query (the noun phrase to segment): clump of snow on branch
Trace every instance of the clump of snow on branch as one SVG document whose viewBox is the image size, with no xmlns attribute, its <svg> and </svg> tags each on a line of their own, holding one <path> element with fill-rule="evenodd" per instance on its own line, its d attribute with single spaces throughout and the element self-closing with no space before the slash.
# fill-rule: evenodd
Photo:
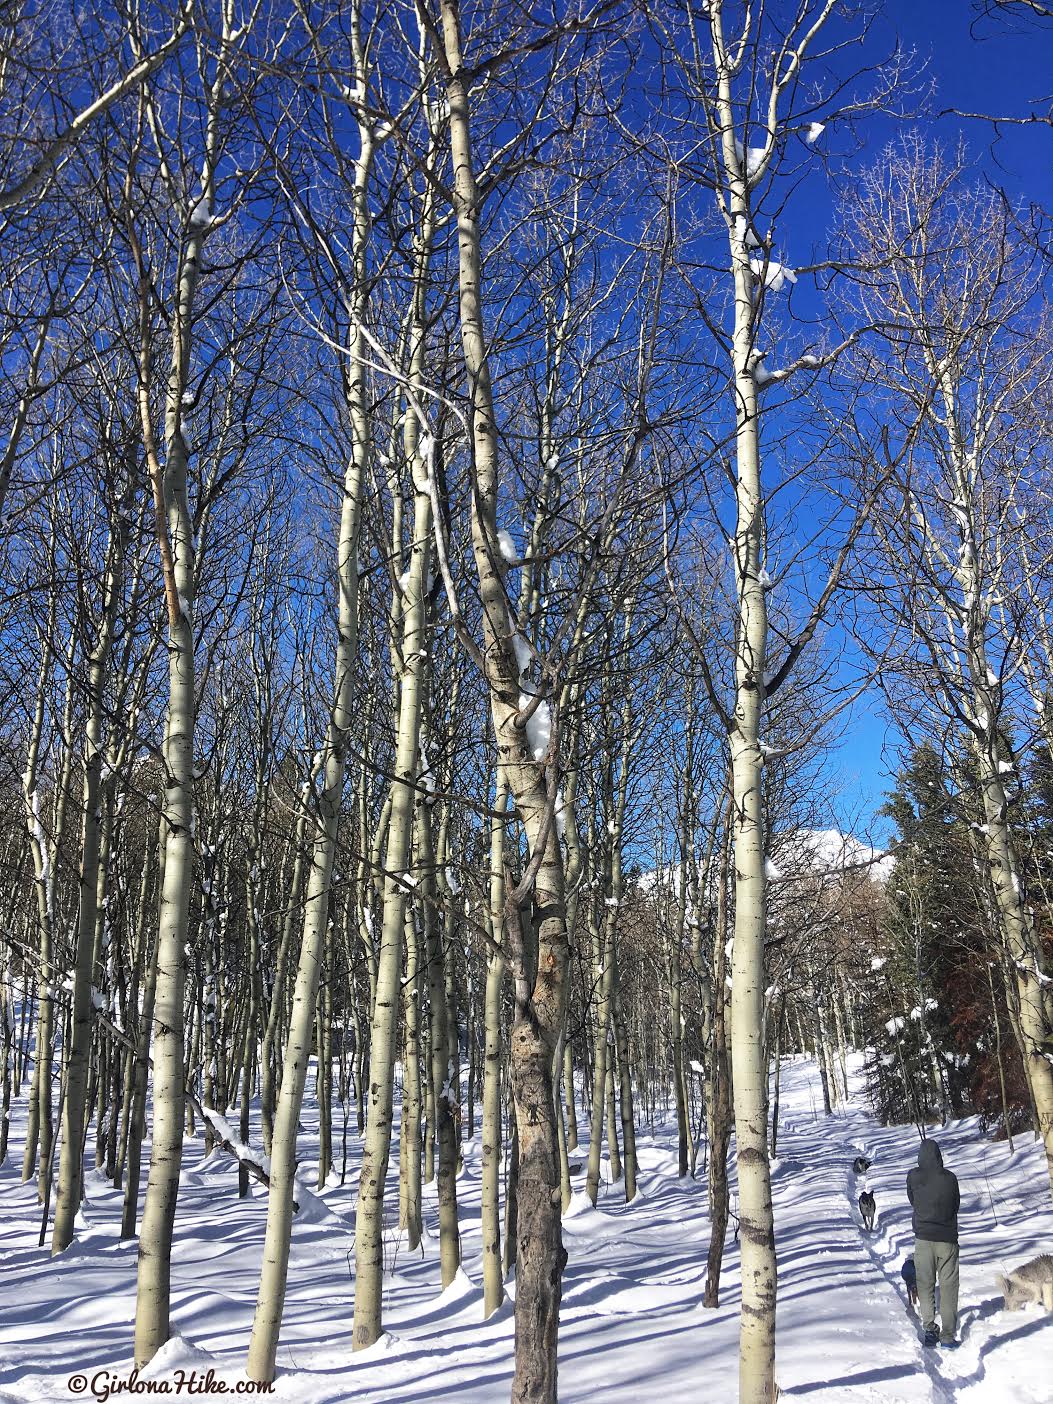
<svg viewBox="0 0 1053 1404">
<path fill-rule="evenodd" d="M 734 221 L 736 235 L 744 242 L 747 249 L 756 249 L 762 247 L 762 241 L 756 234 L 744 215 L 737 214 Z"/>
<path fill-rule="evenodd" d="M 745 149 L 742 142 L 736 137 L 735 146 L 737 158 L 740 166 L 744 165 L 747 177 L 752 177 L 759 169 L 764 159 L 765 153 L 765 147 L 752 147 Z"/>
<path fill-rule="evenodd" d="M 207 193 L 203 193 L 190 213 L 189 224 L 191 229 L 198 232 L 204 231 L 210 226 L 213 220 L 213 207 L 211 198 Z"/>
<path fill-rule="evenodd" d="M 825 129 L 825 124 L 817 121 L 812 121 L 808 125 L 805 131 L 804 138 L 807 144 L 811 145 L 815 143 L 821 135 Z"/>
<path fill-rule="evenodd" d="M 543 761 L 548 751 L 551 738 L 551 712 L 548 704 L 543 698 L 535 704 L 536 695 L 534 691 L 521 690 L 519 697 L 519 710 L 525 713 L 533 706 L 533 710 L 526 718 L 525 727 L 529 749 L 536 761 Z"/>
<path fill-rule="evenodd" d="M 528 672 L 532 661 L 532 651 L 526 641 L 520 634 L 514 633 L 511 641 L 518 668 L 520 679 Z"/>
<path fill-rule="evenodd" d="M 519 561 L 517 549 L 514 540 L 506 529 L 499 529 L 497 533 L 498 546 L 502 558 L 508 565 L 517 565 Z"/>
<path fill-rule="evenodd" d="M 511 642 L 519 673 L 520 691 L 518 704 L 520 713 L 526 714 L 525 727 L 528 746 L 534 759 L 540 762 L 544 760 L 548 752 L 552 733 L 552 720 L 550 707 L 546 699 L 538 699 L 537 688 L 527 675 L 531 666 L 533 653 L 526 641 L 517 633 L 512 633 Z"/>
<path fill-rule="evenodd" d="M 761 282 L 765 288 L 773 292 L 780 292 L 788 284 L 795 284 L 797 280 L 796 272 L 792 269 L 778 261 L 755 258 L 750 260 L 750 267 L 756 279 Z"/>
</svg>

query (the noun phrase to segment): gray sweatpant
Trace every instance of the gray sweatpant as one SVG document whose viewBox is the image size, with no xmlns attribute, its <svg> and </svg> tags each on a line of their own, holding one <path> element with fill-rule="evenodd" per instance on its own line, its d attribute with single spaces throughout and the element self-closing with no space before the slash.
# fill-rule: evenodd
<svg viewBox="0 0 1053 1404">
<path fill-rule="evenodd" d="M 940 1309 L 943 1339 L 953 1339 L 955 1335 L 959 1286 L 959 1245 L 916 1239 L 914 1253 L 920 1316 L 924 1327 L 932 1326 L 935 1316 L 935 1289 L 938 1276 L 940 1291 Z"/>
</svg>

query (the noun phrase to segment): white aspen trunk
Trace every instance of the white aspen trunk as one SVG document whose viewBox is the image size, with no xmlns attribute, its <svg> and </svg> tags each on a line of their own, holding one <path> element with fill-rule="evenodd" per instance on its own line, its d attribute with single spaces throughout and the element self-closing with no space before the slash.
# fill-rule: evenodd
<svg viewBox="0 0 1053 1404">
<path fill-rule="evenodd" d="M 681 969 L 685 935 L 687 928 L 689 853 L 692 840 L 692 818 L 694 811 L 693 772 L 694 742 L 693 734 L 694 715 L 693 700 L 689 694 L 685 727 L 686 735 L 683 791 L 680 797 L 678 836 L 680 852 L 679 870 L 679 889 L 676 895 L 676 916 L 672 923 L 666 923 L 669 932 L 670 1038 L 678 1128 L 678 1173 L 681 1178 L 694 1173 L 696 1154 L 690 1116 L 688 1087 L 684 1064 L 683 1039 L 684 1023 L 681 994 L 682 984 Z M 698 916 L 693 913 L 693 920 L 697 945 Z"/>
<path fill-rule="evenodd" d="M 422 1232 L 421 1187 L 421 1116 L 422 1108 L 421 1085 L 421 1053 L 419 1036 L 420 1014 L 420 953 L 415 911 L 408 903 L 404 918 L 405 946 L 405 976 L 402 986 L 404 1017 L 402 1123 L 400 1177 L 400 1226 L 407 1232 L 407 1248 L 413 1252 L 419 1246 Z"/>
<path fill-rule="evenodd" d="M 332 1061 L 331 984 L 333 968 L 332 935 L 332 922 L 327 924 L 322 965 L 322 976 L 317 998 L 316 1029 L 317 1073 L 317 1097 L 319 1112 L 319 1142 L 316 1186 L 318 1190 L 324 1189 L 332 1164 Z"/>
<path fill-rule="evenodd" d="M 824 1093 L 825 1111 L 830 1114 L 839 1101 L 839 1091 L 834 1062 L 834 1057 L 823 995 L 816 992 L 814 996 L 819 1040 L 822 1080 Z"/>
<path fill-rule="evenodd" d="M 807 49 L 834 9 L 835 0 L 824 0 L 814 7 L 795 5 L 780 20 L 781 36 L 768 35 L 779 57 L 768 67 L 762 16 L 748 13 L 737 40 L 725 36 L 723 5 L 708 5 L 700 22 L 710 29 L 712 69 L 695 54 L 694 78 L 716 153 L 714 175 L 719 203 L 727 226 L 733 296 L 733 322 L 730 344 L 735 425 L 735 523 L 731 540 L 736 608 L 734 648 L 735 693 L 728 721 L 732 779 L 735 902 L 731 1008 L 732 1085 L 739 1180 L 742 1287 L 739 1364 L 739 1404 L 770 1404 L 775 1394 L 775 1321 L 777 1274 L 767 1141 L 768 1064 L 764 1037 L 765 941 L 767 898 L 761 739 L 767 688 L 768 619 L 762 556 L 765 539 L 765 501 L 761 480 L 758 385 L 763 382 L 763 348 L 759 343 L 763 290 L 755 284 L 750 264 L 751 196 L 759 203 L 779 158 L 780 136 Z M 750 127 L 756 120 L 762 129 L 764 146 L 750 150 Z"/>
<path fill-rule="evenodd" d="M 779 1120 L 783 1032 L 785 1021 L 784 1003 L 780 1001 L 776 1016 L 774 1055 L 774 1086 L 772 1100 L 770 1153 L 773 1161 L 777 1155 L 778 1125 Z"/>
<path fill-rule="evenodd" d="M 130 1138 L 136 1076 L 137 1030 L 139 1015 L 140 991 L 152 961 L 151 944 L 146 937 L 146 919 L 151 871 L 148 852 L 143 861 L 138 897 L 135 931 L 131 943 L 131 973 L 125 1010 L 124 1024 L 131 1037 L 125 1050 L 122 1074 L 123 1090 L 120 1127 L 118 1132 L 116 1162 L 113 1169 L 113 1187 L 119 1190 L 122 1186 Z"/>
<path fill-rule="evenodd" d="M 473 550 L 480 588 L 484 639 L 482 657 L 487 676 L 498 756 L 525 831 L 534 868 L 533 895 L 537 934 L 536 977 L 529 988 L 515 901 L 509 901 L 509 943 L 515 948 L 516 1014 L 511 1033 L 510 1075 L 515 1104 L 519 1151 L 517 1230 L 516 1361 L 512 1404 L 555 1404 L 557 1388 L 557 1341 L 562 1272 L 566 1258 L 561 1235 L 559 1158 L 554 1105 L 553 1064 L 563 1026 L 569 948 L 565 907 L 563 862 L 544 773 L 556 739 L 540 755 L 531 748 L 520 713 L 537 699 L 523 702 L 497 535 L 498 478 L 497 425 L 483 319 L 481 211 L 472 158 L 466 73 L 462 61 L 459 11 L 455 0 L 440 0 L 459 257 L 459 315 L 462 351 L 469 389 L 473 480 L 472 515 Z"/>
<path fill-rule="evenodd" d="M 270 1154 L 272 1145 L 275 1101 L 275 1060 L 284 998 L 289 955 L 295 922 L 299 912 L 304 876 L 308 817 L 308 797 L 305 792 L 294 832 L 294 858 L 284 922 L 275 965 L 275 971 L 261 1053 L 261 1122 L 265 1153 Z M 312 769 L 311 786 L 316 782 L 316 771 Z"/>
<path fill-rule="evenodd" d="M 330 893 L 350 732 L 354 719 L 358 646 L 358 554 L 362 502 L 370 445 L 369 396 L 366 365 L 367 349 L 361 328 L 366 308 L 365 258 L 370 224 L 367 193 L 374 147 L 370 126 L 362 121 L 353 195 L 353 269 L 349 343 L 348 412 L 352 433 L 352 449 L 344 478 L 336 557 L 338 598 L 337 631 L 331 709 L 320 765 L 323 786 L 316 803 L 301 944 L 272 1141 L 270 1182 L 263 1262 L 247 1362 L 248 1378 L 265 1384 L 273 1379 L 286 1290 L 292 1226 L 297 1133 L 313 1033 L 320 966 L 329 919 Z M 357 75 L 364 82 L 356 3 L 352 21 Z"/>
<path fill-rule="evenodd" d="M 169 708 L 164 750 L 167 779 L 164 807 L 166 825 L 164 882 L 160 898 L 155 1010 L 152 1154 L 140 1237 L 135 1346 L 136 1365 L 144 1365 L 169 1338 L 170 1253 L 181 1159 L 184 1114 L 183 1019 L 184 963 L 193 869 L 193 777 L 194 671 L 192 618 L 193 584 L 190 516 L 186 496 L 186 462 L 175 409 L 176 428 L 168 447 L 164 475 L 168 531 L 172 540 L 178 601 L 169 616 Z"/>
<path fill-rule="evenodd" d="M 98 637 L 88 667 L 88 713 L 85 731 L 82 842 L 79 903 L 70 1045 L 67 1054 L 59 1180 L 52 1241 L 52 1254 L 61 1253 L 74 1239 L 74 1221 L 80 1205 L 83 1182 L 82 1149 L 85 1130 L 85 1108 L 93 1013 L 92 1007 L 100 886 L 103 870 L 100 860 L 103 749 L 102 742 L 106 680 L 116 611 L 124 543 L 117 537 L 111 539 Z"/>
<path fill-rule="evenodd" d="M 244 891 L 248 932 L 247 1004 L 241 1054 L 241 1079 L 239 1121 L 239 1140 L 246 1146 L 249 1141 L 250 1103 L 253 1089 L 258 1041 L 257 1037 L 260 939 L 258 915 L 259 890 L 262 883 L 261 848 L 267 780 L 266 770 L 270 741 L 267 732 L 257 767 L 256 780 L 256 801 L 246 845 L 246 874 Z M 239 1165 L 239 1197 L 245 1197 L 249 1190 L 249 1173 L 243 1165 Z M 257 723 L 269 728 L 269 716 L 264 720 L 263 709 L 257 709 Z"/>
<path fill-rule="evenodd" d="M 734 583 L 738 604 L 735 656 L 735 693 L 730 740 L 733 782 L 735 899 L 731 1010 L 732 1073 L 739 1189 L 742 1278 L 739 1378 L 739 1404 L 770 1404 L 774 1390 L 776 1263 L 767 1138 L 767 1061 L 763 1038 L 767 883 L 763 817 L 761 732 L 764 703 L 768 624 L 766 596 L 760 577 L 764 530 L 764 501 L 761 488 L 757 385 L 752 365 L 755 335 L 752 276 L 744 236 L 748 210 L 741 188 L 733 191 L 731 206 L 736 231 L 731 238 L 735 292 L 733 354 L 736 419 L 736 519 L 734 533 Z M 722 133 L 728 169 L 737 169 L 730 95 L 721 110 L 727 122 Z"/>
<path fill-rule="evenodd" d="M 42 1205 L 50 1202 L 52 1172 L 56 1147 L 52 1110 L 52 1088 L 56 1002 L 54 946 L 58 893 L 57 862 L 63 847 L 74 760 L 73 725 L 76 631 L 71 629 L 65 653 L 66 692 L 62 720 L 62 763 L 53 801 L 51 835 L 46 835 L 41 822 L 41 809 L 35 777 L 30 787 L 23 783 L 29 818 L 30 843 L 33 855 L 39 932 L 42 953 L 41 970 L 46 964 L 52 972 L 47 994 L 39 1005 L 36 1056 L 30 1110 L 31 1131 L 35 1121 L 37 1132 L 27 1138 L 24 1174 L 32 1176 L 31 1153 L 39 1141 L 40 1151 L 37 1181 L 38 1199 Z M 36 776 L 37 756 L 34 752 L 32 772 Z M 54 637 L 54 628 L 49 625 L 47 639 Z"/>
<path fill-rule="evenodd" d="M 165 410 L 163 467 L 154 436 L 150 398 L 150 299 L 145 268 L 140 268 L 140 351 L 139 406 L 141 426 L 153 485 L 156 523 L 168 612 L 169 695 L 164 746 L 166 786 L 163 806 L 165 859 L 159 906 L 153 1049 L 154 1082 L 152 1150 L 139 1246 L 135 1341 L 135 1365 L 144 1366 L 169 1338 L 170 1256 L 181 1160 L 184 1119 L 184 1050 L 183 1041 L 185 958 L 193 869 L 193 762 L 195 711 L 195 682 L 193 614 L 195 571 L 193 525 L 187 491 L 188 449 L 183 430 L 183 397 L 189 377 L 194 313 L 206 228 L 192 222 L 181 254 L 172 325 L 172 349 Z M 212 94 L 202 198 L 214 198 L 214 175 L 218 153 L 217 104 L 219 78 Z"/>
<path fill-rule="evenodd" d="M 1037 1131 L 1043 1143 L 1051 1189 L 1053 1194 L 1053 1067 L 1042 1049 L 1049 1036 L 1042 997 L 1042 978 L 1041 947 L 1030 912 L 1024 901 L 1008 821 L 1008 806 L 1003 786 L 990 754 L 992 745 L 984 746 L 980 754 L 981 786 L 987 832 L 987 857 L 1006 946 L 1013 964 L 1018 1006 L 1017 1015 L 1022 1041 L 1021 1050 L 1037 1118 Z"/>
<path fill-rule="evenodd" d="M 566 1141 L 568 1153 L 575 1151 L 578 1146 L 578 1130 L 575 1094 L 573 1051 L 569 1042 L 564 1045 L 563 1058 L 563 1082 L 566 1113 Z"/>
<path fill-rule="evenodd" d="M 624 895 L 622 848 L 628 790 L 628 779 L 632 744 L 630 700 L 626 698 L 621 717 L 622 752 L 611 839 L 611 869 L 608 914 L 608 960 L 611 989 L 610 1012 L 614 1035 L 622 1132 L 622 1165 L 626 1201 L 631 1202 L 636 1196 L 636 1156 L 631 1063 L 626 1028 L 622 1010 L 618 954 L 619 934 L 619 914 Z M 627 612 L 624 635 L 626 644 L 629 640 L 632 612 Z"/>
<path fill-rule="evenodd" d="M 44 637 L 41 647 L 41 664 L 31 734 L 23 780 L 23 789 L 36 901 L 38 953 L 38 1001 L 35 1056 L 28 1107 L 28 1120 L 22 1172 L 22 1182 L 28 1182 L 37 1170 L 39 1144 L 41 1176 L 38 1180 L 38 1196 L 42 1203 L 44 1194 L 43 1167 L 50 1162 L 52 1132 L 51 1063 L 54 1034 L 54 971 L 52 966 L 53 866 L 48 840 L 41 823 L 41 809 L 38 788 L 38 770 L 47 692 L 51 671 L 50 638 Z M 56 603 L 53 596 L 48 618 L 47 636 L 53 635 Z"/>
<path fill-rule="evenodd" d="M 369 1102 L 356 1218 L 353 1350 L 368 1348 L 382 1332 L 383 1207 L 390 1148 L 403 927 L 412 844 L 413 817 L 421 785 L 420 731 L 427 644 L 426 589 L 432 538 L 431 472 L 435 447 L 411 405 L 404 424 L 403 449 L 414 483 L 414 520 L 408 572 L 402 577 L 403 605 L 395 769 L 389 792 L 382 924 L 370 1034 Z M 427 277 L 434 220 L 433 193 L 428 184 L 417 242 L 414 294 L 411 316 L 408 377 L 413 392 L 418 392 L 424 367 Z"/>
<path fill-rule="evenodd" d="M 499 1197 L 501 1161 L 501 1000 L 505 961 L 499 953 L 492 951 L 488 957 L 484 1004 L 484 1055 L 482 1119 L 481 1214 L 484 1302 L 484 1320 L 502 1305 L 504 1298 Z M 508 787 L 499 769 L 491 828 L 489 928 L 493 943 L 499 947 L 504 946 L 504 848 Z"/>
<path fill-rule="evenodd" d="M 707 1274 L 703 1305 L 709 1309 L 719 1306 L 720 1279 L 729 1211 L 727 1163 L 732 1127 L 731 1080 L 727 1050 L 726 942 L 729 925 L 728 900 L 732 834 L 725 823 L 716 888 L 716 920 L 712 959 L 712 974 L 708 991 L 711 1003 L 709 1050 L 709 1093 L 706 1104 L 709 1157 L 707 1177 L 711 1223 L 711 1233 L 707 1261 Z M 700 973 L 705 967 L 698 945 L 702 932 L 696 927 L 696 962 Z"/>
<path fill-rule="evenodd" d="M 612 1031 L 608 1052 L 605 1090 L 606 1094 L 606 1118 L 607 1140 L 611 1179 L 613 1183 L 623 1178 L 618 1134 L 618 1116 L 615 1092 L 615 1064 L 617 1060 L 617 1053 Z"/>
<path fill-rule="evenodd" d="M 636 1172 L 637 1168 L 636 1153 L 632 1075 L 627 1032 L 623 1016 L 619 980 L 617 948 L 617 937 L 612 951 L 614 998 L 612 1010 L 616 1043 L 619 1086 L 619 1102 L 622 1131 L 622 1165 L 626 1203 L 635 1199 L 637 1189 Z"/>
<path fill-rule="evenodd" d="M 590 1121 L 590 1137 L 586 1176 L 586 1193 L 593 1204 L 597 1202 L 599 1184 L 608 1079 L 608 1039 L 610 1023 L 610 1001 L 611 987 L 609 918 L 605 924 L 608 928 L 606 944 L 603 929 L 598 921 L 593 907 L 588 915 L 593 949 L 593 982 L 598 994 L 594 1035 L 592 1081 L 592 1113 Z M 615 1163 L 612 1157 L 612 1176 Z"/>
<path fill-rule="evenodd" d="M 1009 821 L 1009 805 L 998 756 L 998 709 L 987 652 L 990 602 L 984 591 L 975 526 L 977 515 L 975 497 L 981 452 L 978 438 L 969 449 L 962 440 L 959 427 L 961 408 L 959 390 L 946 359 L 932 368 L 942 397 L 954 479 L 954 514 L 961 538 L 956 574 L 964 599 L 964 636 L 972 714 L 971 722 L 985 822 L 983 827 L 987 861 L 1004 943 L 1014 969 L 1022 1057 L 1046 1157 L 1047 1170 L 1053 1195 L 1053 1065 L 1042 1049 L 1051 1032 L 1043 998 L 1042 942 L 1021 888 L 1021 870 L 1016 857 Z"/>
<path fill-rule="evenodd" d="M 331 879 L 338 830 L 348 739 L 353 717 L 358 625 L 357 559 L 366 427 L 364 412 L 356 423 L 356 446 L 345 478 L 338 551 L 339 613 L 332 709 L 324 747 L 323 788 L 318 798 L 304 912 L 303 932 L 272 1140 L 270 1184 L 263 1264 L 247 1364 L 249 1378 L 264 1382 L 272 1380 L 285 1294 L 293 1214 L 296 1140 L 314 1028 L 320 964 L 328 921 Z"/>
<path fill-rule="evenodd" d="M 446 967 L 436 899 L 436 867 L 431 836 L 431 806 L 426 802 L 419 811 L 422 909 L 425 927 L 429 996 L 429 1072 L 434 1132 L 438 1163 L 438 1200 L 440 1239 L 440 1280 L 444 1289 L 453 1281 L 460 1265 L 456 1183 L 458 1152 L 455 1112 L 457 1102 L 446 986 Z"/>
</svg>

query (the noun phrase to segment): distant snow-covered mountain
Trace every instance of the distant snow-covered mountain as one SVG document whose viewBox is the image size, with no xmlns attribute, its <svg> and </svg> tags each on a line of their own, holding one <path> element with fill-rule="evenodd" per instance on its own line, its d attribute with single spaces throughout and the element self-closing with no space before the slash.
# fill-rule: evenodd
<svg viewBox="0 0 1053 1404">
<path fill-rule="evenodd" d="M 893 855 L 871 846 L 854 836 L 835 829 L 802 829 L 789 834 L 775 836 L 774 852 L 767 865 L 768 876 L 774 880 L 790 880 L 807 876 L 836 878 L 848 872 L 863 872 L 874 882 L 883 883 L 890 876 L 895 860 Z M 636 875 L 635 882 L 640 892 L 649 893 L 659 886 L 668 884 L 675 893 L 679 891 L 680 874 L 678 865 L 672 863 L 660 874 L 653 870 L 646 870 Z"/>
<path fill-rule="evenodd" d="M 836 829 L 800 830 L 777 845 L 776 864 L 788 878 L 804 872 L 833 875 L 852 870 L 865 870 L 873 881 L 882 882 L 888 878 L 894 865 L 894 857 L 865 843 L 851 834 L 846 834 Z"/>
</svg>

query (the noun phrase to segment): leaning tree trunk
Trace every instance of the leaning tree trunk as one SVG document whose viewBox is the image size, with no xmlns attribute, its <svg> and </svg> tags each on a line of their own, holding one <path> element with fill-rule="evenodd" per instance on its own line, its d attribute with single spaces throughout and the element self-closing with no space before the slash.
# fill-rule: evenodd
<svg viewBox="0 0 1053 1404">
<path fill-rule="evenodd" d="M 418 796 L 426 792 L 420 772 L 420 730 L 427 647 L 427 580 L 433 533 L 431 493 L 434 441 L 418 415 L 426 345 L 426 292 L 434 213 L 432 186 L 428 182 L 417 243 L 413 301 L 408 340 L 408 381 L 413 399 L 404 421 L 403 452 L 412 474 L 414 490 L 414 522 L 409 567 L 399 586 L 403 593 L 403 607 L 395 768 L 389 791 L 380 951 L 376 963 L 374 1004 L 370 1031 L 369 1106 L 359 1186 L 355 1241 L 355 1287 L 353 1350 L 367 1348 L 379 1338 L 382 1328 L 383 1211 L 393 1115 L 394 1075 L 404 925 L 412 852 L 413 817 Z"/>
<path fill-rule="evenodd" d="M 331 708 L 321 762 L 322 788 L 313 817 L 314 829 L 304 908 L 302 938 L 271 1147 L 271 1168 L 263 1262 L 247 1362 L 248 1378 L 265 1383 L 273 1380 L 287 1281 L 294 1203 L 297 1134 L 314 1028 L 319 976 L 330 912 L 330 893 L 356 690 L 359 615 L 358 564 L 361 509 L 370 443 L 370 400 L 362 323 L 366 309 L 366 250 L 369 228 L 367 190 L 374 147 L 371 130 L 365 121 L 359 123 L 361 147 L 355 169 L 353 241 L 353 299 L 351 308 L 347 406 L 352 435 L 351 453 L 344 477 L 336 563 L 338 596 L 337 631 Z M 356 67 L 361 76 L 361 48 L 356 53 Z M 357 45 L 357 6 L 354 27 Z"/>
<path fill-rule="evenodd" d="M 159 906 L 153 1048 L 154 1067 L 152 1149 L 140 1236 L 135 1333 L 135 1364 L 144 1366 L 168 1339 L 171 1251 L 184 1131 L 184 1011 L 185 957 L 193 876 L 193 762 L 195 718 L 194 605 L 195 560 L 194 531 L 187 490 L 188 450 L 182 427 L 183 399 L 190 376 L 194 308 L 207 226 L 192 220 L 181 255 L 173 315 L 171 363 L 166 394 L 163 467 L 154 435 L 150 397 L 152 292 L 145 263 L 136 248 L 140 279 L 140 346 L 139 403 L 140 419 L 153 488 L 155 516 L 168 613 L 169 697 L 164 744 L 165 790 L 163 809 L 165 859 Z M 215 116 L 221 77 L 213 88 L 202 198 L 211 209 L 218 151 Z"/>
<path fill-rule="evenodd" d="M 466 72 L 462 61 L 459 7 L 456 0 L 440 0 L 459 257 L 459 323 L 469 395 L 472 448 L 472 541 L 481 599 L 484 640 L 481 662 L 488 682 L 498 756 L 528 841 L 532 876 L 526 892 L 509 892 L 506 901 L 509 943 L 515 977 L 515 1015 L 510 1038 L 510 1079 L 514 1098 L 519 1148 L 515 1374 L 512 1389 L 512 1404 L 555 1404 L 557 1388 L 557 1341 L 562 1272 L 566 1257 L 562 1244 L 559 1164 L 553 1066 L 563 1028 L 569 948 L 565 906 L 563 861 L 554 820 L 555 781 L 553 759 L 555 739 L 532 745 L 524 712 L 536 714 L 546 703 L 522 688 L 522 673 L 515 652 L 503 563 L 498 544 L 498 457 L 496 416 L 483 320 L 481 206 L 473 165 Z M 518 904 L 532 895 L 536 930 L 536 967 L 527 971 Z M 551 771 L 552 794 L 545 779 Z"/>
<path fill-rule="evenodd" d="M 400 1145 L 400 1228 L 406 1232 L 407 1249 L 412 1253 L 418 1248 L 422 1235 L 421 1111 L 422 1107 L 421 1084 L 420 1008 L 421 999 L 420 944 L 416 911 L 408 903 L 404 916 L 405 974 L 402 984 L 403 1011 L 402 1114 Z"/>
<path fill-rule="evenodd" d="M 49 841 L 42 824 L 38 779 L 39 761 L 52 659 L 49 637 L 44 637 L 41 646 L 41 662 L 34 713 L 23 783 L 29 843 L 32 858 L 37 917 L 38 955 L 38 1001 L 35 1054 L 30 1091 L 22 1179 L 27 1183 L 37 1170 L 39 1148 L 38 1197 L 44 1201 L 44 1166 L 50 1163 L 53 1130 L 51 1088 L 52 1049 L 54 1038 L 54 974 L 52 952 L 53 904 L 54 885 Z M 53 635 L 55 614 L 54 594 L 49 609 L 47 633 Z"/>
<path fill-rule="evenodd" d="M 446 993 L 446 962 L 436 894 L 436 871 L 431 834 L 431 808 L 426 802 L 419 814 L 422 907 L 425 930 L 429 996 L 429 1045 L 431 1094 L 438 1159 L 438 1200 L 440 1239 L 440 1278 L 443 1289 L 453 1281 L 460 1265 L 456 1178 L 457 1174 L 458 1144 L 454 1111 L 456 1103 L 453 1062 L 451 1056 L 451 1024 Z"/>
<path fill-rule="evenodd" d="M 70 1044 L 66 1061 L 66 1078 L 58 1191 L 52 1241 L 52 1254 L 61 1253 L 73 1240 L 75 1219 L 80 1206 L 83 1183 L 82 1153 L 85 1129 L 85 1107 L 91 1046 L 94 961 L 99 900 L 103 745 L 102 738 L 109 653 L 117 609 L 123 547 L 119 526 L 110 546 L 98 638 L 89 661 L 88 712 L 85 734 L 81 871 Z"/>
<path fill-rule="evenodd" d="M 980 795 L 984 812 L 982 838 L 1004 944 L 1013 966 L 1022 1059 L 1044 1147 L 1050 1186 L 1053 1193 L 1053 1067 L 1045 1048 L 1051 1032 L 1043 997 L 1043 944 L 1022 888 L 1022 871 L 1017 859 L 1009 817 L 1009 804 L 999 750 L 1002 729 L 999 725 L 1000 697 L 993 686 L 986 641 L 989 607 L 975 530 L 975 459 L 961 439 L 956 412 L 961 400 L 950 369 L 943 361 L 934 369 L 947 415 L 950 455 L 954 472 L 954 513 L 961 539 L 955 575 L 968 606 L 964 632 L 971 709 L 970 726 L 978 766 Z"/>
<path fill-rule="evenodd" d="M 493 946 L 488 955 L 484 1002 L 484 1053 L 482 1121 L 481 1214 L 484 1302 L 483 1306 L 484 1320 L 503 1304 L 504 1294 L 499 1195 L 501 1163 L 501 1001 L 505 962 L 500 950 L 504 945 L 504 854 L 507 799 L 507 785 L 499 770 L 491 829 L 491 861 L 489 927 Z"/>
<path fill-rule="evenodd" d="M 1048 978 L 1042 968 L 1041 941 L 1035 930 L 1033 917 L 1024 900 L 1008 822 L 1008 804 L 1001 780 L 988 755 L 981 754 L 981 786 L 985 812 L 988 863 L 1007 952 L 1012 960 L 1017 996 L 1017 1019 L 1022 1042 L 1021 1052 L 1037 1118 L 1037 1130 L 1043 1142 L 1047 1170 L 1053 1194 L 1053 1068 L 1045 1051 L 1050 1035 L 1043 1005 L 1042 979 Z"/>
</svg>

